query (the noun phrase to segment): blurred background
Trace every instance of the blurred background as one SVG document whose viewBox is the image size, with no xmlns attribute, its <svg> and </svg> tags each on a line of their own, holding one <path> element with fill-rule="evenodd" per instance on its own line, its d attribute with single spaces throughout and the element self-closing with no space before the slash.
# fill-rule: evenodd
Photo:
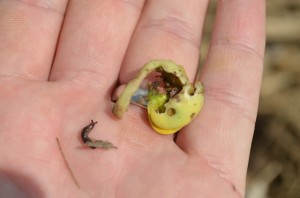
<svg viewBox="0 0 300 198">
<path fill-rule="evenodd" d="M 247 177 L 247 181 L 246 198 L 300 198 L 300 0 L 266 0 L 267 8 L 266 41 L 266 47 L 264 63 L 264 73 L 263 77 L 258 115 L 252 146 Z M 216 0 L 212 0 L 210 5 L 204 31 L 203 43 L 201 49 L 202 63 L 206 55 L 209 42 L 209 36 L 213 25 L 214 15 L 216 7 Z"/>
</svg>

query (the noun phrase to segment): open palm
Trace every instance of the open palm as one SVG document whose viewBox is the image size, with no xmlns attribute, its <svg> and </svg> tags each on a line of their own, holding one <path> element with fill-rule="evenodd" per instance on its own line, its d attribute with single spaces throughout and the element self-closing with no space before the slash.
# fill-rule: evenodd
<svg viewBox="0 0 300 198">
<path fill-rule="evenodd" d="M 42 1 L 0 1 L 0 8 L 0 136 L 0 177 L 12 181 L 30 197 L 212 197 L 242 197 L 244 193 L 246 171 L 252 135 L 255 122 L 262 69 L 262 62 L 264 47 L 264 2 L 259 0 L 249 1 L 220 1 L 218 7 L 209 54 L 200 77 L 205 86 L 205 104 L 199 116 L 179 133 L 175 143 L 172 136 L 159 135 L 152 130 L 148 123 L 145 110 L 131 105 L 122 120 L 117 120 L 111 113 L 112 104 L 111 97 L 117 83 L 124 84 L 133 76 L 142 65 L 152 59 L 170 59 L 179 64 L 184 65 L 191 80 L 195 77 L 199 55 L 199 47 L 203 22 L 208 1 L 127 0 L 123 1 Z M 90 123 L 91 119 L 98 121 L 91 135 L 95 138 L 110 141 L 119 148 L 110 150 L 91 149 L 83 145 L 80 139 L 81 129 Z M 76 180 L 73 179 L 56 142 L 56 137 L 60 140 L 61 146 Z"/>
</svg>

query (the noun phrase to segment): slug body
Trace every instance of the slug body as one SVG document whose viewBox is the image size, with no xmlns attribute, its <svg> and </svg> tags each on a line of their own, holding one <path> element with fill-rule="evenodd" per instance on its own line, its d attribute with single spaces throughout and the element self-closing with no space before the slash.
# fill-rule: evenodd
<svg viewBox="0 0 300 198">
<path fill-rule="evenodd" d="M 87 144 L 86 143 L 91 141 L 91 138 L 88 137 L 89 134 L 97 123 L 98 122 L 94 122 L 92 119 L 91 122 L 91 123 L 83 128 L 81 134 L 81 138 L 83 142 L 83 143 Z"/>
<path fill-rule="evenodd" d="M 111 143 L 112 142 L 106 141 L 93 139 L 88 136 L 89 134 L 97 123 L 92 120 L 91 119 L 91 123 L 84 127 L 81 132 L 81 138 L 84 144 L 85 144 L 91 148 L 94 149 L 96 148 L 109 149 L 113 148 L 117 149 L 118 148 Z"/>
</svg>

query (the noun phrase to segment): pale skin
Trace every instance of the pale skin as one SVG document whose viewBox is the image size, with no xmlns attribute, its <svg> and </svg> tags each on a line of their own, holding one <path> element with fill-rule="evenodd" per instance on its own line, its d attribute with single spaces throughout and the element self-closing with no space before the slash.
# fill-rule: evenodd
<svg viewBox="0 0 300 198">
<path fill-rule="evenodd" d="M 122 120 L 115 119 L 111 111 L 112 106 L 111 97 L 117 81 L 124 84 L 135 75 L 138 69 L 151 59 L 169 59 L 184 66 L 190 79 L 195 77 L 199 55 L 199 47 L 207 0 L 197 1 L 192 0 L 184 1 L 153 0 L 93 1 L 81 0 L 68 2 L 63 0 L 15 1 L 0 1 L 0 179 L 7 178 L 31 197 L 203 197 L 243 197 L 245 192 L 245 180 L 251 143 L 257 111 L 259 91 L 263 66 L 265 11 L 265 3 L 261 0 L 219 0 L 210 49 L 199 80 L 205 84 L 205 103 L 201 112 L 190 125 L 181 130 L 175 143 L 171 135 L 161 135 L 154 132 L 147 121 L 147 112 L 139 107 L 131 105 Z M 81 129 L 90 123 L 91 118 L 98 122 L 90 136 L 98 139 L 109 140 L 119 148 L 110 150 L 91 149 L 82 144 L 80 137 Z M 67 160 L 80 188 L 75 183 L 68 170 L 56 141 L 58 137 Z"/>
</svg>

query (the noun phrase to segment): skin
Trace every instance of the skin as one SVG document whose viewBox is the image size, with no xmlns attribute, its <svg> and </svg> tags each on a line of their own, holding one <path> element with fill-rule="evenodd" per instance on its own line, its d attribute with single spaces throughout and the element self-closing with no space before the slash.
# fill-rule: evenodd
<svg viewBox="0 0 300 198">
<path fill-rule="evenodd" d="M 150 126 L 144 109 L 131 105 L 122 120 L 116 119 L 111 112 L 112 105 L 110 97 L 118 81 L 123 84 L 133 77 L 141 66 L 148 61 L 157 58 L 169 59 L 186 66 L 187 75 L 192 82 L 196 73 L 199 54 L 198 50 L 207 1 L 185 1 L 149 0 L 145 5 L 143 0 L 131 1 L 71 1 L 67 4 L 65 0 L 16 1 L 0 0 L 0 136 L 0 182 L 11 182 L 30 197 L 187 197 L 243 197 L 245 190 L 245 178 L 252 136 L 256 117 L 263 62 L 265 8 L 264 1 L 258 0 L 249 1 L 239 0 L 218 1 L 218 6 L 209 53 L 199 79 L 205 86 L 205 104 L 201 112 L 194 121 L 179 133 L 175 143 L 172 136 L 165 136 L 155 133 Z M 93 129 L 92 138 L 112 141 L 118 148 L 109 150 L 91 149 L 81 143 L 80 136 L 81 130 L 90 123 L 91 119 L 98 121 L 98 125 Z M 65 156 L 81 188 L 78 188 L 64 162 L 55 138 L 58 137 Z"/>
</svg>

